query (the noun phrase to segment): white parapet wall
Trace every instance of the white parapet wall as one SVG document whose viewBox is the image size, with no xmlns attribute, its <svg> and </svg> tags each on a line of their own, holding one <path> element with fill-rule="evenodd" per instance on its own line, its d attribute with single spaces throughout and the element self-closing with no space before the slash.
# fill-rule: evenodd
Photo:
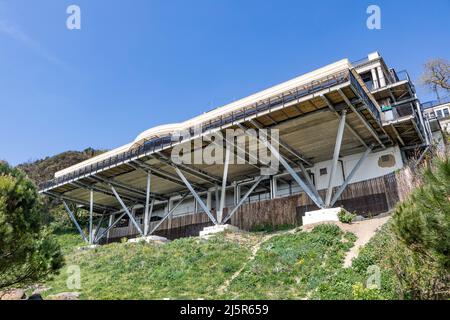
<svg viewBox="0 0 450 320">
<path fill-rule="evenodd" d="M 305 213 L 305 216 L 302 217 L 302 224 L 305 225 L 322 222 L 329 221 L 339 221 L 338 214 L 338 213 L 343 209 L 339 207 L 337 208 L 330 208 L 311 211 Z"/>
<path fill-rule="evenodd" d="M 236 232 L 240 230 L 237 227 L 227 224 L 223 225 L 213 225 L 215 226 L 205 227 L 201 232 L 200 230 L 199 236 L 202 237 L 208 236 L 214 234 L 227 231 Z"/>
</svg>

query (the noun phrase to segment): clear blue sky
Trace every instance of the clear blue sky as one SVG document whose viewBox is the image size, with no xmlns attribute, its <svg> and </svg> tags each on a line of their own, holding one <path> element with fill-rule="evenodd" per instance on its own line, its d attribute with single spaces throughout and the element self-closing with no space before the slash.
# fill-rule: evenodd
<svg viewBox="0 0 450 320">
<path fill-rule="evenodd" d="M 376 50 L 384 56 L 388 64 L 400 70 L 407 69 L 414 80 L 418 81 L 424 61 L 434 57 L 449 58 L 450 46 L 449 36 L 450 4 L 449 0 L 433 1 L 252 1 L 210 0 L 206 1 L 92 0 L 0 0 L 0 158 L 15 164 L 68 150 L 81 150 L 87 147 L 112 148 L 127 143 L 143 130 L 159 124 L 181 121 L 208 110 L 345 57 L 355 61 Z M 380 6 L 382 11 L 382 30 L 366 29 L 366 7 L 372 3 Z M 80 5 L 82 13 L 82 30 L 66 29 L 66 8 L 71 4 Z M 418 88 L 423 101 L 433 97 L 426 90 Z"/>
</svg>

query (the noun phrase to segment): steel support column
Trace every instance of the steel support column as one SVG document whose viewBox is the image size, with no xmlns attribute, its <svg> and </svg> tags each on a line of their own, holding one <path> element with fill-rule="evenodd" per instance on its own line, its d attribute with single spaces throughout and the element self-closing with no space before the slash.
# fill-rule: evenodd
<svg viewBox="0 0 450 320">
<path fill-rule="evenodd" d="M 343 110 L 340 118 L 339 123 L 336 139 L 334 151 L 332 163 L 326 195 L 325 204 L 328 208 L 330 205 L 331 200 L 333 185 L 333 181 L 335 174 L 339 157 L 345 126 L 346 116 L 346 110 Z"/>
<path fill-rule="evenodd" d="M 239 208 L 245 201 L 259 184 L 262 181 L 263 177 L 264 176 L 259 176 L 256 181 L 247 192 L 244 196 L 238 203 L 223 221 L 224 225 L 228 220 L 232 219 L 231 218 Z"/>
<path fill-rule="evenodd" d="M 93 189 L 90 189 L 90 198 L 89 217 L 89 243 L 92 244 L 93 244 L 93 233 L 92 235 L 93 229 L 92 230 L 93 223 L 93 208 L 94 202 Z"/>
<path fill-rule="evenodd" d="M 175 171 L 182 180 L 191 193 L 205 212 L 213 223 L 216 225 L 218 224 L 217 221 L 211 213 L 209 209 L 205 204 L 189 182 L 180 170 L 180 169 L 174 166 Z"/>
<path fill-rule="evenodd" d="M 270 142 L 266 139 L 259 139 L 256 135 L 256 138 L 262 143 L 270 150 L 272 154 L 276 156 L 279 161 L 283 166 L 306 193 L 313 201 L 318 207 L 323 208 L 324 204 L 321 198 L 313 192 L 307 184 L 302 180 L 279 152 L 278 150 L 274 148 Z M 241 129 L 245 130 L 246 128 L 239 124 L 238 125 Z M 255 136 L 249 133 L 246 134 L 250 135 Z"/>
<path fill-rule="evenodd" d="M 169 210 L 168 211 L 166 214 L 158 223 L 152 230 L 149 234 L 153 234 L 157 229 L 167 218 L 173 214 L 173 213 L 186 198 L 188 194 L 187 192 L 178 202 L 174 207 Z"/>
<path fill-rule="evenodd" d="M 227 181 L 228 171 L 230 159 L 230 154 L 231 152 L 230 147 L 227 146 L 226 151 L 225 157 L 225 161 L 223 175 L 222 186 L 220 200 L 220 205 L 219 209 L 217 213 L 217 220 L 219 224 L 221 224 L 223 216 L 223 211 L 225 206 L 225 202 Z"/>
<path fill-rule="evenodd" d="M 299 176 L 295 171 L 279 153 L 268 141 L 263 141 L 263 142 L 276 157 L 283 166 L 289 173 L 299 185 L 302 189 L 313 201 L 318 207 L 323 208 L 324 206 L 323 200 L 314 193 L 310 188 Z"/>
<path fill-rule="evenodd" d="M 62 200 L 62 202 L 72 221 L 75 225 L 83 239 L 87 244 L 89 241 L 85 235 L 82 229 L 76 220 L 76 219 L 72 212 L 68 206 L 65 200 Z"/>
<path fill-rule="evenodd" d="M 144 217 L 144 233 L 145 237 L 148 233 L 149 225 L 149 213 L 150 201 L 151 181 L 151 172 L 150 170 L 147 174 L 146 196 L 145 210 Z"/>
<path fill-rule="evenodd" d="M 122 207 L 123 209 L 130 219 L 140 234 L 143 235 L 143 233 L 140 227 L 133 216 L 128 209 L 123 201 L 120 196 L 112 185 L 110 185 L 110 187 L 116 198 Z"/>
<path fill-rule="evenodd" d="M 355 166 L 350 173 L 343 183 L 337 191 L 335 195 L 334 195 L 330 205 L 333 206 L 335 203 L 339 198 L 358 170 L 363 162 L 365 161 L 372 150 L 372 146 L 370 146 L 363 154 L 356 164 Z"/>
</svg>

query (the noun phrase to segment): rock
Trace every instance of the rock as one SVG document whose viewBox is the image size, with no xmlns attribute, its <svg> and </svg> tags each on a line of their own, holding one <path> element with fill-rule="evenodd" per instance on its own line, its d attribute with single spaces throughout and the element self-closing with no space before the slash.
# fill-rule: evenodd
<svg viewBox="0 0 450 320">
<path fill-rule="evenodd" d="M 151 235 L 150 236 L 134 238 L 128 240 L 129 243 L 137 243 L 141 242 L 152 243 L 166 243 L 171 241 L 167 239 L 167 238 L 159 236 Z"/>
<path fill-rule="evenodd" d="M 353 219 L 353 222 L 362 221 L 366 220 L 366 218 L 362 217 L 364 216 L 358 215 Z"/>
<path fill-rule="evenodd" d="M 24 290 L 20 289 L 14 289 L 4 292 L 1 296 L 1 300 L 21 300 L 26 298 L 26 295 Z"/>
<path fill-rule="evenodd" d="M 78 292 L 64 292 L 57 294 L 48 296 L 48 299 L 53 300 L 78 300 L 80 293 Z"/>
<path fill-rule="evenodd" d="M 31 291 L 32 293 L 32 295 L 41 295 L 42 293 L 51 289 L 51 287 L 47 287 L 41 284 L 36 284 L 27 288 L 27 291 Z"/>
</svg>

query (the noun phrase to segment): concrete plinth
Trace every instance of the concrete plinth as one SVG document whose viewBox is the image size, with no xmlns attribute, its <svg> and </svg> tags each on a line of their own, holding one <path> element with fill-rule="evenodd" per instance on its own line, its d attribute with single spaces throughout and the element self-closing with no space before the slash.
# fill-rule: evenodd
<svg viewBox="0 0 450 320">
<path fill-rule="evenodd" d="M 159 236 L 151 235 L 150 236 L 134 238 L 127 241 L 130 243 L 134 243 L 143 242 L 143 241 L 147 243 L 155 242 L 158 243 L 166 243 L 171 241 L 167 239 L 167 238 Z"/>
<path fill-rule="evenodd" d="M 200 230 L 199 236 L 202 237 L 218 233 L 227 231 L 236 232 L 240 230 L 237 227 L 227 224 L 224 225 L 216 225 L 208 227 L 205 227 L 201 232 Z"/>
<path fill-rule="evenodd" d="M 337 208 L 330 208 L 312 211 L 306 212 L 304 217 L 303 215 L 302 220 L 303 225 L 306 225 L 320 222 L 329 221 L 339 221 L 338 214 L 338 213 L 343 209 L 339 207 Z"/>
<path fill-rule="evenodd" d="M 91 244 L 93 245 L 89 245 L 78 247 L 77 249 L 78 251 L 89 250 L 94 249 L 100 246 L 97 244 Z"/>
</svg>

